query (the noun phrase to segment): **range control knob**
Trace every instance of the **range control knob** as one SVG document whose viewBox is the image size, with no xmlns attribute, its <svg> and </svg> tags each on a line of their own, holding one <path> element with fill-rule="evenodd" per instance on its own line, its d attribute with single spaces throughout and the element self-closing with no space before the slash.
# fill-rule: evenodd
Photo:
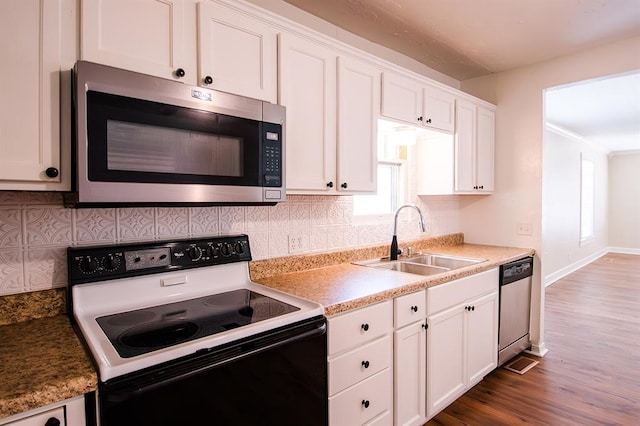
<svg viewBox="0 0 640 426">
<path fill-rule="evenodd" d="M 226 257 L 230 256 L 232 252 L 232 248 L 231 244 L 227 243 L 223 243 L 220 247 L 220 253 L 224 256 Z"/>
<path fill-rule="evenodd" d="M 238 255 L 240 255 L 244 253 L 245 251 L 244 244 L 243 246 L 242 242 L 239 241 L 235 243 L 235 250 Z"/>
<path fill-rule="evenodd" d="M 205 251 L 206 256 L 211 257 L 209 258 L 215 257 L 218 255 L 219 251 L 217 247 L 212 246 L 208 246 Z"/>
<path fill-rule="evenodd" d="M 113 271 L 117 270 L 120 265 L 121 261 L 119 257 L 115 255 L 111 254 L 110 254 L 104 259 L 103 263 L 103 267 L 107 270 L 109 271 Z"/>
<path fill-rule="evenodd" d="M 85 256 L 80 259 L 79 263 L 79 267 L 80 271 L 86 274 L 89 274 L 97 271 L 98 269 L 98 263 L 95 257 L 89 256 Z"/>
<path fill-rule="evenodd" d="M 195 246 L 192 247 L 191 247 L 187 250 L 187 254 L 191 260 L 199 260 L 202 255 L 202 251 L 199 247 Z"/>
</svg>

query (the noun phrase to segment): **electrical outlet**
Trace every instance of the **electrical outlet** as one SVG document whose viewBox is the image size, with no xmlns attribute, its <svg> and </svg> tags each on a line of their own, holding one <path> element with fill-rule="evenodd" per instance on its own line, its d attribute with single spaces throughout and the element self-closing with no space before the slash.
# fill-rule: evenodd
<svg viewBox="0 0 640 426">
<path fill-rule="evenodd" d="M 527 236 L 531 236 L 532 234 L 532 224 L 530 223 L 518 223 L 517 226 L 517 234 L 520 235 Z"/>
<path fill-rule="evenodd" d="M 308 241 L 306 241 L 306 236 L 301 233 L 293 233 L 288 235 L 289 249 L 289 254 L 293 254 L 300 253 L 305 251 L 305 246 L 308 245 Z"/>
</svg>

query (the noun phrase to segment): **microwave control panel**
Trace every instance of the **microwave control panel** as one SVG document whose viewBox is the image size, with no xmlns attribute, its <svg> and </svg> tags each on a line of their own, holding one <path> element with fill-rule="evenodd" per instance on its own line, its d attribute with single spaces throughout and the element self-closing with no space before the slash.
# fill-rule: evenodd
<svg viewBox="0 0 640 426">
<path fill-rule="evenodd" d="M 282 154 L 282 126 L 275 124 L 267 123 L 263 123 L 262 154 L 263 186 L 268 187 L 282 187 Z"/>
</svg>

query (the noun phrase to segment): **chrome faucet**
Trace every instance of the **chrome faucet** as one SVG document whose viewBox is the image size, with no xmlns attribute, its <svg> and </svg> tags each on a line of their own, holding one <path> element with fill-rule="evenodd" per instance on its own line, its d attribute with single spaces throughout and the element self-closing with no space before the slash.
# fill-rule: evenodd
<svg viewBox="0 0 640 426">
<path fill-rule="evenodd" d="M 390 260 L 397 260 L 399 252 L 398 248 L 397 237 L 397 224 L 399 212 L 406 207 L 410 207 L 416 209 L 419 215 L 420 223 L 421 228 L 422 232 L 426 232 L 426 228 L 424 223 L 424 219 L 421 210 L 417 206 L 410 204 L 406 204 L 401 206 L 395 211 L 393 234 L 390 250 Z"/>
</svg>

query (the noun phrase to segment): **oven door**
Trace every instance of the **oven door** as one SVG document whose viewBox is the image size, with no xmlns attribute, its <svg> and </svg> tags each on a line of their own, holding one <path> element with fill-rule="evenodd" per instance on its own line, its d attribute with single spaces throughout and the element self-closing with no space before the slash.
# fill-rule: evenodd
<svg viewBox="0 0 640 426">
<path fill-rule="evenodd" d="M 98 395 L 98 412 L 99 424 L 104 426 L 175 425 L 187 426 L 204 425 L 292 425 L 325 426 L 328 422 L 326 320 L 321 317 L 295 324 L 181 360 L 99 384 Z"/>
</svg>

